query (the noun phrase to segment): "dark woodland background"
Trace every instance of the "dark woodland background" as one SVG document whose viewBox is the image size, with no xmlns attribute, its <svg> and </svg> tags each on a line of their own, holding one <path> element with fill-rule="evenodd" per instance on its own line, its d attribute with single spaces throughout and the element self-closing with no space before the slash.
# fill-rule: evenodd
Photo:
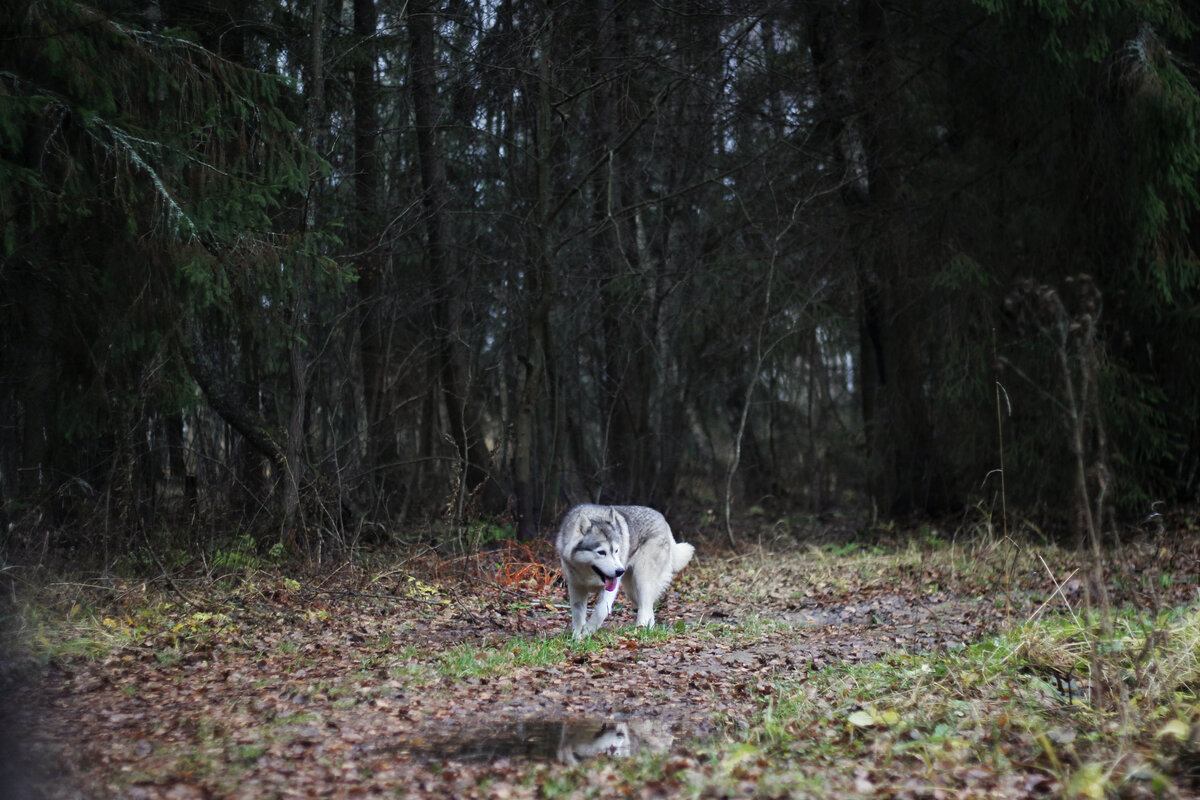
<svg viewBox="0 0 1200 800">
<path fill-rule="evenodd" d="M 197 539 L 237 530 L 299 548 L 392 535 L 403 526 L 487 524 L 531 538 L 570 503 L 586 499 L 708 509 L 758 507 L 817 514 L 852 508 L 884 518 L 1007 511 L 1061 530 L 1076 529 L 1085 499 L 1114 521 L 1143 519 L 1160 503 L 1194 503 L 1200 485 L 1200 267 L 1195 250 L 1200 171 L 1200 7 L 1180 0 L 991 0 L 734 2 L 331 0 L 76 2 L 11 3 L 0 16 L 0 533 L 4 545 L 74 541 L 114 548 L 176 530 Z"/>
</svg>

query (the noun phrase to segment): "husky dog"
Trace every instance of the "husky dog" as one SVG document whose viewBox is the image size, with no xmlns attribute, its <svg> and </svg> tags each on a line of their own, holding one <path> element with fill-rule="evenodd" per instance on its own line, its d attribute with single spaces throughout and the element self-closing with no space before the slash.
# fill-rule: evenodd
<svg viewBox="0 0 1200 800">
<path fill-rule="evenodd" d="M 675 542 L 669 526 L 662 514 L 650 508 L 638 506 L 607 506 L 584 504 L 571 509 L 564 518 L 555 543 L 561 558 L 571 606 L 573 635 L 577 639 L 596 632 L 610 612 L 621 581 L 637 610 L 637 625 L 647 627 L 654 625 L 654 605 L 670 583 L 673 576 L 687 565 L 694 555 L 692 544 Z M 599 596 L 589 618 L 587 614 L 588 598 L 598 591 Z"/>
</svg>

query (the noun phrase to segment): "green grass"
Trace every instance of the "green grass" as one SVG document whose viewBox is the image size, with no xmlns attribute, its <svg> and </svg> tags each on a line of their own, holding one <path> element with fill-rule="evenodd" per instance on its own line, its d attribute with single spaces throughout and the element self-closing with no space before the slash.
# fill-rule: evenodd
<svg viewBox="0 0 1200 800">
<path fill-rule="evenodd" d="M 1089 682 L 1088 641 L 1095 627 L 1075 616 L 1049 618 L 1017 627 L 1007 633 L 952 652 L 917 655 L 898 653 L 868 664 L 831 666 L 811 675 L 777 680 L 751 725 L 732 728 L 709 749 L 708 757 L 719 766 L 700 781 L 710 787 L 736 784 L 739 774 L 759 786 L 803 796 L 871 794 L 865 787 L 939 785 L 962 789 L 1007 775 L 1013 781 L 1054 781 L 1065 797 L 1091 797 L 1166 787 L 1168 777 L 1197 759 L 1196 726 L 1200 713 L 1193 688 L 1200 679 L 1200 611 L 1186 608 L 1147 620 L 1130 611 L 1119 616 L 1115 635 L 1100 643 L 1107 670 L 1116 674 L 1130 692 L 1125 706 L 1093 707 L 1084 692 L 1068 691 L 1054 676 L 1072 675 L 1079 686 Z"/>
<path fill-rule="evenodd" d="M 556 665 L 583 654 L 596 653 L 618 646 L 623 641 L 634 641 L 641 645 L 652 645 L 685 633 L 688 628 L 659 626 L 649 629 L 627 626 L 619 628 L 606 628 L 583 640 L 574 640 L 567 634 L 536 637 L 517 636 L 504 639 L 490 645 L 462 644 L 437 652 L 432 658 L 430 667 L 435 674 L 458 680 L 496 676 L 509 673 L 523 667 Z M 402 669 L 404 677 L 413 678 L 421 674 L 420 668 L 409 665 Z M 412 653 L 403 658 L 411 661 Z"/>
</svg>

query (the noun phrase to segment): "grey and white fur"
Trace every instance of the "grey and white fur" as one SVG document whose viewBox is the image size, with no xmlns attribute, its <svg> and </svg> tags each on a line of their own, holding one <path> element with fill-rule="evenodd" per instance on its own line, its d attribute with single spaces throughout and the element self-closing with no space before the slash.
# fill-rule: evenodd
<svg viewBox="0 0 1200 800">
<path fill-rule="evenodd" d="M 688 564 L 695 552 L 692 544 L 675 542 L 670 528 L 662 514 L 648 507 L 583 504 L 572 508 L 563 519 L 556 541 L 568 590 L 572 615 L 572 633 L 576 639 L 590 635 L 598 629 L 610 612 L 620 584 L 624 585 L 627 595 L 637 610 L 637 625 L 647 627 L 654 625 L 654 604 L 661 596 L 674 576 Z M 589 617 L 587 613 L 588 598 L 595 593 L 599 595 Z"/>
</svg>

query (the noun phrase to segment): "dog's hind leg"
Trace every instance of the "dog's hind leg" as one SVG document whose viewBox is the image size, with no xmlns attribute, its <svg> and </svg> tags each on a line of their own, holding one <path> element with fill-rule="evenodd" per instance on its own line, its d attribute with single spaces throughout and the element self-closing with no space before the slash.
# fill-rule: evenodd
<svg viewBox="0 0 1200 800">
<path fill-rule="evenodd" d="M 631 580 L 626 580 L 626 589 L 632 603 L 636 606 L 637 612 L 636 626 L 649 627 L 653 626 L 655 621 L 654 606 L 658 593 L 657 587 L 648 585 L 645 581 L 641 580 L 641 575 L 635 573 Z"/>
<path fill-rule="evenodd" d="M 637 620 L 636 625 L 640 627 L 652 627 L 655 623 L 654 603 L 646 603 L 637 609 Z"/>
</svg>

